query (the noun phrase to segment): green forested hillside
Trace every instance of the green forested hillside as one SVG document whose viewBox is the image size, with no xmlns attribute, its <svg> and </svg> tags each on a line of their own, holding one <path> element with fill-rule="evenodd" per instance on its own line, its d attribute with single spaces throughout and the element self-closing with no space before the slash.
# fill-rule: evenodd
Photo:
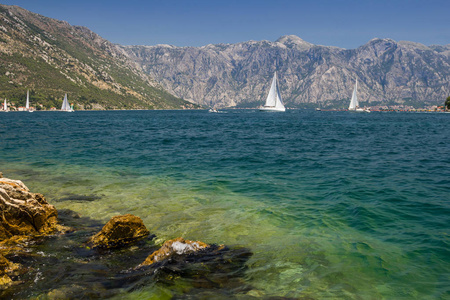
<svg viewBox="0 0 450 300">
<path fill-rule="evenodd" d="M 154 109 L 193 108 L 193 105 L 166 92 L 131 62 L 119 47 L 107 41 L 85 27 L 72 26 L 66 22 L 48 18 L 25 10 L 15 6 L 0 5 L 0 99 L 7 98 L 10 104 L 17 106 L 25 106 L 26 90 L 30 90 L 31 105 L 39 109 L 47 109 L 61 106 L 64 93 L 68 93 L 69 101 L 79 109 Z"/>
</svg>

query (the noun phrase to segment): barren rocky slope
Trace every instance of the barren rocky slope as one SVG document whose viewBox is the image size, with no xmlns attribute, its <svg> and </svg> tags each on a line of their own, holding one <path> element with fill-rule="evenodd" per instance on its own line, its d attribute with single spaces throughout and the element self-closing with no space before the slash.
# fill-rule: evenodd
<svg viewBox="0 0 450 300">
<path fill-rule="evenodd" d="M 441 103 L 450 93 L 450 45 L 429 47 L 416 43 L 403 41 L 399 42 L 389 39 L 374 39 L 356 49 L 349 50 L 340 48 L 314 45 L 303 40 L 296 36 L 283 36 L 275 42 L 265 41 L 251 41 L 234 44 L 222 44 L 199 47 L 178 47 L 166 45 L 146 46 L 123 46 L 130 58 L 140 65 L 143 70 L 176 96 L 202 104 L 220 107 L 229 107 L 233 106 L 254 107 L 263 103 L 274 71 L 278 71 L 282 95 L 289 107 L 314 105 L 346 107 L 356 79 L 359 81 L 359 97 L 363 104 L 388 103 L 402 103 L 423 105 L 425 103 Z"/>
</svg>

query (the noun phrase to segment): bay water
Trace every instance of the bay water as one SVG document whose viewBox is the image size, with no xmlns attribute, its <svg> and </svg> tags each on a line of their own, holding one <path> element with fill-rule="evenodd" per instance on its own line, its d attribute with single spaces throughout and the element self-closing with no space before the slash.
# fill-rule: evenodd
<svg viewBox="0 0 450 300">
<path fill-rule="evenodd" d="M 253 254 L 248 261 L 244 281 L 250 288 L 243 293 L 239 290 L 233 297 L 307 297 L 317 299 L 450 299 L 450 113 L 374 113 L 366 114 L 304 110 L 289 110 L 285 113 L 263 113 L 253 110 L 228 110 L 218 114 L 198 111 L 78 111 L 74 113 L 54 112 L 18 112 L 0 113 L 0 170 L 5 177 L 22 180 L 32 191 L 42 193 L 58 210 L 69 209 L 105 223 L 114 215 L 130 213 L 141 217 L 149 230 L 156 235 L 155 243 L 178 237 L 210 243 L 249 247 Z M 179 288 L 155 284 L 136 291 L 121 294 L 118 298 L 141 299 L 183 297 Z M 221 294 L 220 287 L 214 293 Z"/>
</svg>

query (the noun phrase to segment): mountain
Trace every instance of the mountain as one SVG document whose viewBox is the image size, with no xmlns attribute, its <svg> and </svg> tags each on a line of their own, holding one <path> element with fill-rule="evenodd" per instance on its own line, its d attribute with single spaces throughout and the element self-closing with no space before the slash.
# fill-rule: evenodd
<svg viewBox="0 0 450 300">
<path fill-rule="evenodd" d="M 274 71 L 278 71 L 282 95 L 288 107 L 316 106 L 329 107 L 347 107 L 356 79 L 359 83 L 358 95 L 362 105 L 387 104 L 400 103 L 419 106 L 426 104 L 441 104 L 450 93 L 450 45 L 443 46 L 435 45 L 430 47 L 417 43 L 403 41 L 399 42 L 389 39 L 374 39 L 359 48 L 349 50 L 336 47 L 320 46 L 309 43 L 296 36 L 291 35 L 282 37 L 275 42 L 265 41 L 251 41 L 234 44 L 221 44 L 198 47 L 178 47 L 167 45 L 145 46 L 121 46 L 127 55 L 140 66 L 144 72 L 152 77 L 167 90 L 177 96 L 201 104 L 222 107 L 255 107 L 264 103 Z"/>
<path fill-rule="evenodd" d="M 45 108 L 60 107 L 64 93 L 68 93 L 69 101 L 74 102 L 79 109 L 108 109 L 175 108 L 192 107 L 193 105 L 168 93 L 130 60 L 122 48 L 109 42 L 87 28 L 79 26 L 72 26 L 66 22 L 45 17 L 15 6 L 0 5 L 0 99 L 5 97 L 17 106 L 24 105 L 26 90 L 30 90 L 31 105 L 41 104 Z"/>
</svg>

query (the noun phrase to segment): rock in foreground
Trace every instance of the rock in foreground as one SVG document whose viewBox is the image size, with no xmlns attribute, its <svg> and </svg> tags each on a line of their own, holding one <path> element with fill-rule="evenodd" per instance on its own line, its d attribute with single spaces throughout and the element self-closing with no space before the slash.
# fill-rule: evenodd
<svg viewBox="0 0 450 300">
<path fill-rule="evenodd" d="M 14 283 L 9 275 L 21 266 L 10 261 L 3 256 L 13 256 L 24 251 L 23 246 L 31 239 L 53 233 L 61 228 L 57 223 L 57 212 L 54 206 L 49 204 L 45 199 L 43 195 L 38 193 L 31 193 L 27 187 L 21 181 L 4 178 L 0 171 L 0 210 L 1 214 L 0 221 L 0 289 L 5 289 Z"/>
<path fill-rule="evenodd" d="M 135 242 L 148 236 L 150 233 L 145 226 L 141 218 L 130 214 L 119 216 L 115 216 L 103 227 L 101 231 L 92 237 L 87 243 L 94 248 L 103 248 L 105 249 L 121 247 Z"/>
<path fill-rule="evenodd" d="M 0 218 L 0 241 L 10 238 L 16 235 L 23 235 L 32 236 L 49 234 L 57 231 L 57 212 L 54 206 L 49 204 L 45 199 L 43 195 L 38 193 L 31 193 L 27 187 L 19 180 L 13 180 L 6 178 L 0 178 L 0 210 L 2 213 L 2 218 Z"/>
</svg>

